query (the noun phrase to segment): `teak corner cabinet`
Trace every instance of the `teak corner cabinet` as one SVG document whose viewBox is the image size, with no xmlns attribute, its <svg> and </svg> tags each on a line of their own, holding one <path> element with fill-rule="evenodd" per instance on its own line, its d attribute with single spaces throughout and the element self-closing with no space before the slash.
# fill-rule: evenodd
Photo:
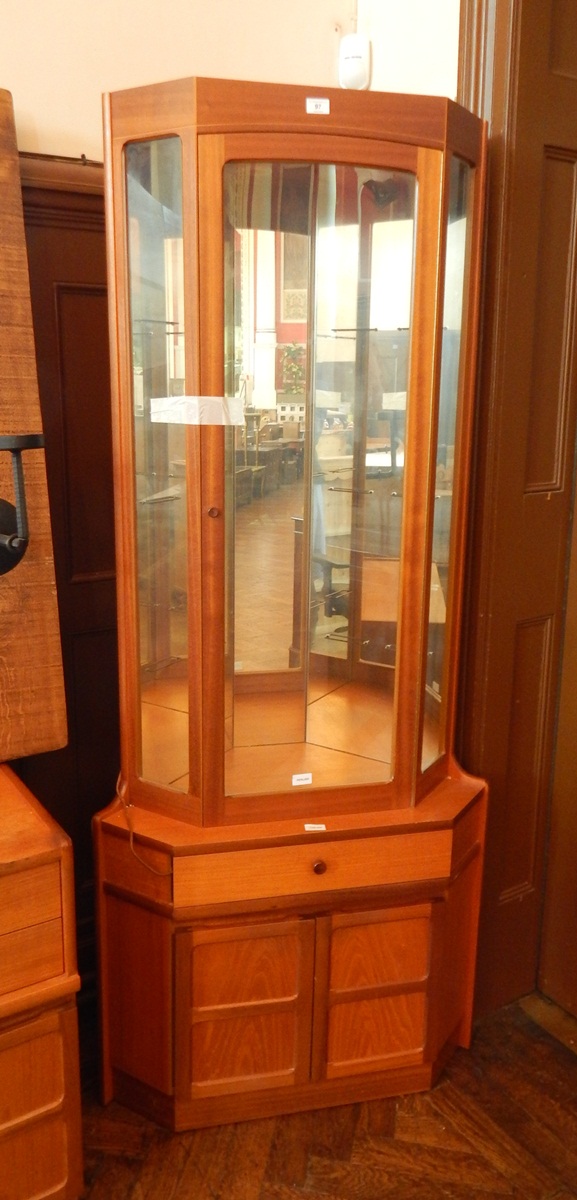
<svg viewBox="0 0 577 1200">
<path fill-rule="evenodd" d="M 485 136 L 481 121 L 445 99 L 196 79 L 120 92 L 106 98 L 106 157 L 113 377 L 123 769 L 114 803 L 94 820 L 98 868 L 104 1091 L 176 1130 L 428 1088 L 454 1047 L 469 1040 L 486 801 L 485 783 L 462 772 L 453 753 L 481 246 Z"/>
</svg>

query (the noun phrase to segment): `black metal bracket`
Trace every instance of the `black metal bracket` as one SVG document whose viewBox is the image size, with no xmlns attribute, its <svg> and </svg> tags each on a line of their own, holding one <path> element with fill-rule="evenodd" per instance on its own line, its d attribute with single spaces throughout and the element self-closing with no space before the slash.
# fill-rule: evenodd
<svg viewBox="0 0 577 1200">
<path fill-rule="evenodd" d="M 24 477 L 21 456 L 22 451 L 28 449 L 42 448 L 44 444 L 44 434 L 27 434 L 23 435 L 0 435 L 0 451 L 5 450 L 11 453 L 16 506 L 6 500 L 0 499 L 0 575 L 8 573 L 22 560 L 28 546 L 29 536 Z"/>
</svg>

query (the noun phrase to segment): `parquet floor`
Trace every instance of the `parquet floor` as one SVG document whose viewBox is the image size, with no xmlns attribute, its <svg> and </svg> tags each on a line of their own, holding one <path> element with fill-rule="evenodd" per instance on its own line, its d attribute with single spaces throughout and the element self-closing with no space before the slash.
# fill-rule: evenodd
<svg viewBox="0 0 577 1200">
<path fill-rule="evenodd" d="M 431 1093 L 173 1135 L 113 1103 L 105 1111 L 92 1096 L 85 1096 L 84 1116 L 86 1200 L 386 1200 L 566 1200 L 577 1197 L 577 1022 L 563 1021 L 564 1044 L 529 1015 L 541 1020 L 539 1009 L 520 1002 L 487 1017 L 477 1024 L 471 1051 L 457 1051 Z"/>
</svg>

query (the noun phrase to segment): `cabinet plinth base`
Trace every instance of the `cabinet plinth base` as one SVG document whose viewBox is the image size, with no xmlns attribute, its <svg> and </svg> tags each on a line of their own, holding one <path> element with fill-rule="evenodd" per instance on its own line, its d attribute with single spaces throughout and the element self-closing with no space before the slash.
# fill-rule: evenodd
<svg viewBox="0 0 577 1200">
<path fill-rule="evenodd" d="M 400 1068 L 374 1076 L 358 1077 L 336 1084 L 319 1083 L 300 1088 L 294 1092 L 265 1092 L 249 1095 L 224 1096 L 209 1100 L 189 1102 L 177 1101 L 158 1092 L 121 1072 L 114 1072 L 113 1083 L 114 1097 L 117 1102 L 176 1133 L 199 1128 L 206 1128 L 250 1120 L 302 1112 L 427 1091 L 436 1083 L 455 1047 L 450 1045 L 435 1064 L 412 1068 Z"/>
</svg>

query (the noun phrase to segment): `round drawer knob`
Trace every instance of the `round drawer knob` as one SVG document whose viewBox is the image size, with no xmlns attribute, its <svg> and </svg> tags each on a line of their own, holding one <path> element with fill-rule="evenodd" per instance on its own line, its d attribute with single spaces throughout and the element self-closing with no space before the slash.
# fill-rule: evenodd
<svg viewBox="0 0 577 1200">
<path fill-rule="evenodd" d="M 313 865 L 313 870 L 315 874 L 320 875 L 324 874 L 327 869 L 327 864 L 322 860 L 317 860 Z"/>
<path fill-rule="evenodd" d="M 212 518 L 216 518 L 216 517 L 220 516 L 220 509 L 217 507 L 212 507 L 208 509 L 208 516 Z"/>
</svg>

